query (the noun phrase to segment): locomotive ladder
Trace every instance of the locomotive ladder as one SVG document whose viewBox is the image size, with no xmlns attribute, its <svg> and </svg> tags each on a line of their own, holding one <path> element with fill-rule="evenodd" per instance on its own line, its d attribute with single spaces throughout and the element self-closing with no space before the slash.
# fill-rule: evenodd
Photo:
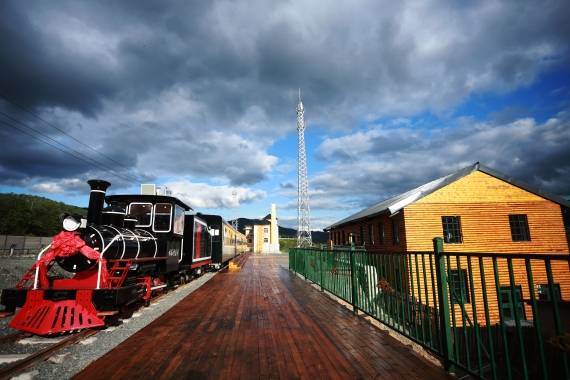
<svg viewBox="0 0 570 380">
<path fill-rule="evenodd" d="M 108 286 L 112 288 L 121 286 L 126 278 L 131 265 L 131 261 L 116 260 L 118 261 L 113 261 L 113 265 L 110 270 L 108 279 L 109 283 Z"/>
</svg>

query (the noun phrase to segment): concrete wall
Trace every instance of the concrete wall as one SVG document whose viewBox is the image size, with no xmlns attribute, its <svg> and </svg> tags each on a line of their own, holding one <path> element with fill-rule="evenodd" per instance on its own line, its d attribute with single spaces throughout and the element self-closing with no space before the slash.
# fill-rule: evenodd
<svg viewBox="0 0 570 380">
<path fill-rule="evenodd" d="M 24 236 L 4 235 L 0 235 L 0 253 L 4 253 L 14 247 L 14 254 L 29 253 L 31 254 L 36 253 L 44 247 L 50 244 L 52 240 L 52 237 L 42 237 Z"/>
</svg>

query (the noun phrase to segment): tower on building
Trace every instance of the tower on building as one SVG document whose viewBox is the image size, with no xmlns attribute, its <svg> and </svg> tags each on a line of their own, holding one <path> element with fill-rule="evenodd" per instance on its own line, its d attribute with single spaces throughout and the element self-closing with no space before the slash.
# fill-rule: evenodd
<svg viewBox="0 0 570 380">
<path fill-rule="evenodd" d="M 307 163 L 304 134 L 305 129 L 304 108 L 301 98 L 301 92 L 299 88 L 299 102 L 296 109 L 297 115 L 298 145 L 298 214 L 297 237 L 297 247 L 310 247 L 312 244 L 312 240 L 310 226 L 310 218 L 309 201 L 308 184 Z"/>
<path fill-rule="evenodd" d="M 278 222 L 277 213 L 275 204 L 271 204 L 271 212 L 262 219 L 251 220 L 252 224 L 245 226 L 245 233 L 250 250 L 255 253 L 280 253 Z"/>
</svg>

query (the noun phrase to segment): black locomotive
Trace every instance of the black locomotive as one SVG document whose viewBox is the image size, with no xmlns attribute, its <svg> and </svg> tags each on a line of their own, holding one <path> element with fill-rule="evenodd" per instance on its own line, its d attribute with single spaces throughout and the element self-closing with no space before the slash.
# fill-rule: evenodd
<svg viewBox="0 0 570 380">
<path fill-rule="evenodd" d="M 63 231 L 54 237 L 52 244 L 39 254 L 36 262 L 13 289 L 3 289 L 0 301 L 9 312 L 21 307 L 9 325 L 20 330 L 42 335 L 66 332 L 105 325 L 104 318 L 126 306 L 141 302 L 148 303 L 153 294 L 161 289 L 185 282 L 209 269 L 218 269 L 234 257 L 246 251 L 246 237 L 217 215 L 190 215 L 191 208 L 178 198 L 162 195 L 119 195 L 105 196 L 110 183 L 102 180 L 89 180 L 91 189 L 87 219 L 70 216 L 63 218 Z M 50 269 L 55 263 L 73 275 L 69 279 L 50 275 Z"/>
</svg>

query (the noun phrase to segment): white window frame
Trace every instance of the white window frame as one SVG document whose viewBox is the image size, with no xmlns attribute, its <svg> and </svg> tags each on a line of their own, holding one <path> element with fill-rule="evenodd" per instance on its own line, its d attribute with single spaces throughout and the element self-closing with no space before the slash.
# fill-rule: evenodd
<svg viewBox="0 0 570 380">
<path fill-rule="evenodd" d="M 149 205 L 151 206 L 151 210 L 150 223 L 146 225 L 137 224 L 134 226 L 139 227 L 149 227 L 153 226 L 154 220 L 154 208 L 152 203 L 148 202 L 132 202 L 131 204 L 130 202 L 128 209 L 128 213 L 126 214 L 130 214 L 131 206 L 134 205 Z M 138 219 L 137 222 L 138 224 Z"/>
<path fill-rule="evenodd" d="M 152 225 L 152 230 L 153 232 L 162 233 L 167 233 L 171 231 L 172 229 L 172 223 L 173 211 L 174 211 L 171 203 L 162 202 L 154 204 L 153 210 Z M 169 204 L 170 208 L 169 219 L 169 228 L 166 230 L 159 230 L 155 229 L 155 227 L 156 209 L 157 205 Z M 162 213 L 158 214 L 161 215 L 166 215 L 168 214 Z"/>
<path fill-rule="evenodd" d="M 204 260 L 211 259 L 211 255 L 206 257 L 201 257 L 197 259 L 195 258 L 196 236 L 196 223 L 200 224 L 204 227 L 204 231 L 205 233 L 209 233 L 208 227 L 206 223 L 200 220 L 196 219 L 194 219 L 193 231 L 192 248 L 192 263 L 199 262 Z"/>
<path fill-rule="evenodd" d="M 180 206 L 175 204 L 174 207 L 174 212 L 171 218 L 171 225 L 176 217 L 176 212 L 177 210 L 181 210 L 182 212 L 182 229 L 181 231 L 177 231 L 174 229 L 174 225 L 172 225 L 173 233 L 179 235 L 184 235 L 185 221 L 185 210 Z"/>
</svg>

